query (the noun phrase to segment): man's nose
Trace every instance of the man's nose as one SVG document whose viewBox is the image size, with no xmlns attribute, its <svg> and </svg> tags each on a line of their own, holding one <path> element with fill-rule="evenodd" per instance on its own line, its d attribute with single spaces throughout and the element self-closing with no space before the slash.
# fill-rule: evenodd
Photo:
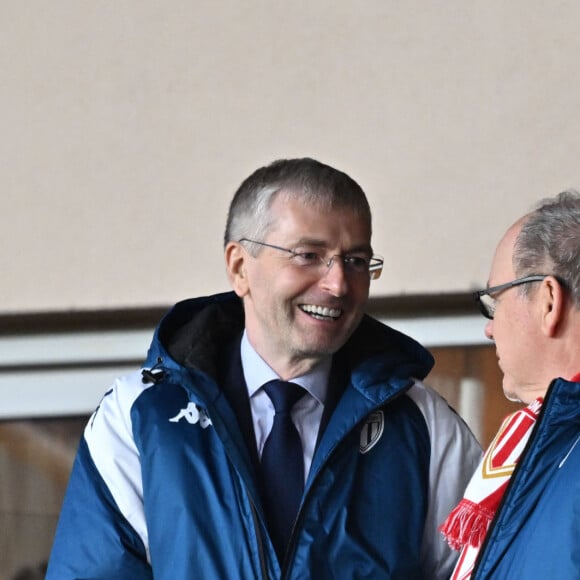
<svg viewBox="0 0 580 580">
<path fill-rule="evenodd" d="M 485 335 L 488 339 L 493 340 L 493 318 L 486 323 L 484 330 Z"/>
<path fill-rule="evenodd" d="M 348 286 L 344 263 L 340 256 L 332 256 L 325 265 L 326 267 L 321 279 L 321 283 L 324 289 L 335 296 L 343 296 L 348 290 Z"/>
</svg>

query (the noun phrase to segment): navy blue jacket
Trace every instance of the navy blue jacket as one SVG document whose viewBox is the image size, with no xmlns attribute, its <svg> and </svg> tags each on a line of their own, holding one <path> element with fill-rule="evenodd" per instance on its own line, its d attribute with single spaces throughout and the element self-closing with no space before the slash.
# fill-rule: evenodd
<svg viewBox="0 0 580 580">
<path fill-rule="evenodd" d="M 552 383 L 527 446 L 512 476 L 507 490 L 476 561 L 472 580 L 508 580 L 580 579 L 580 384 L 559 379 Z"/>
<path fill-rule="evenodd" d="M 117 380 L 89 421 L 79 449 L 64 502 L 49 565 L 47 580 L 98 579 L 155 580 L 316 578 L 433 579 L 447 578 L 456 558 L 436 529 L 463 491 L 482 454 L 468 428 L 439 396 L 419 383 L 432 366 L 432 356 L 414 341 L 367 316 L 333 361 L 346 370 L 344 388 L 318 442 L 300 510 L 285 561 L 278 561 L 264 522 L 254 462 L 236 416 L 220 384 L 228 364 L 222 354 L 244 327 L 242 304 L 232 293 L 178 303 L 156 331 L 144 370 Z"/>
</svg>

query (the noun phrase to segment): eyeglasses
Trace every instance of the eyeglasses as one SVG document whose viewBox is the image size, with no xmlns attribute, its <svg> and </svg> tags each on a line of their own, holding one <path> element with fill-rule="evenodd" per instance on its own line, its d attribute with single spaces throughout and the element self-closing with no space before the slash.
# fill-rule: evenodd
<svg viewBox="0 0 580 580">
<path fill-rule="evenodd" d="M 384 261 L 381 257 L 375 256 L 369 258 L 358 255 L 334 255 L 329 257 L 323 253 L 314 250 L 304 251 L 297 251 L 271 244 L 246 238 L 241 238 L 239 242 L 248 242 L 282 251 L 290 254 L 292 260 L 295 265 L 306 270 L 313 271 L 318 271 L 323 265 L 329 270 L 337 257 L 341 262 L 346 274 L 355 275 L 359 275 L 363 274 L 370 275 L 370 279 L 378 279 L 382 272 Z"/>
<path fill-rule="evenodd" d="M 488 319 L 493 320 L 496 306 L 496 300 L 491 294 L 496 294 L 513 287 L 528 283 L 540 281 L 544 280 L 549 275 L 532 275 L 523 277 L 507 283 L 475 292 L 474 297 L 478 304 L 482 314 Z"/>
</svg>

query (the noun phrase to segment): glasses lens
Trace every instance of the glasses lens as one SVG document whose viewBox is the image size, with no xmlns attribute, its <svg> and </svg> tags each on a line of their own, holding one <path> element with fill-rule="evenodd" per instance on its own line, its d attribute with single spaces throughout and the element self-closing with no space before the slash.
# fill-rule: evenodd
<svg viewBox="0 0 580 580">
<path fill-rule="evenodd" d="M 488 294 L 478 295 L 478 300 L 481 312 L 485 317 L 489 319 L 493 319 L 495 308 L 495 299 Z"/>
<path fill-rule="evenodd" d="M 375 280 L 380 277 L 383 269 L 383 258 L 374 257 L 370 259 L 369 267 L 369 271 L 371 280 Z"/>
</svg>

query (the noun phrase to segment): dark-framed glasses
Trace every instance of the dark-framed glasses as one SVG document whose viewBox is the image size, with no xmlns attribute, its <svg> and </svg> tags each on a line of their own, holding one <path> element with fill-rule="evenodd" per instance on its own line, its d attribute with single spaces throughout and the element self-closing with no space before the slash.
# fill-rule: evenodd
<svg viewBox="0 0 580 580">
<path fill-rule="evenodd" d="M 549 275 L 529 275 L 512 281 L 507 283 L 481 290 L 474 293 L 474 298 L 478 303 L 481 313 L 488 319 L 493 320 L 496 306 L 496 298 L 493 296 L 510 288 L 525 284 L 544 280 Z"/>
<path fill-rule="evenodd" d="M 275 249 L 289 254 L 293 264 L 306 270 L 321 273 L 326 269 L 330 269 L 336 259 L 340 260 L 343 266 L 345 273 L 351 275 L 369 275 L 371 279 L 378 279 L 382 272 L 384 261 L 382 257 L 378 256 L 369 257 L 355 252 L 351 254 L 339 255 L 329 255 L 321 250 L 315 249 L 304 250 L 300 249 L 294 250 L 272 244 L 245 238 L 241 238 L 238 243 L 247 242 Z"/>
</svg>

